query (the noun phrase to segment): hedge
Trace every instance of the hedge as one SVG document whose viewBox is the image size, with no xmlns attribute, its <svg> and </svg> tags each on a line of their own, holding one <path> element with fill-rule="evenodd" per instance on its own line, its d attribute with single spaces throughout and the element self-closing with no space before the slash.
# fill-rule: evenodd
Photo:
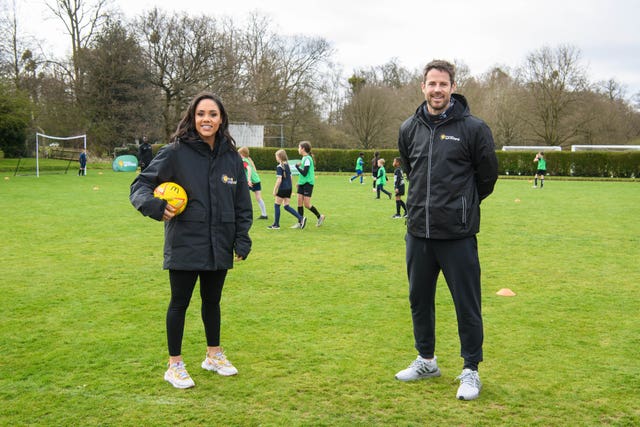
<svg viewBox="0 0 640 427">
<path fill-rule="evenodd" d="M 559 176 L 635 178 L 640 176 L 640 152 L 634 151 L 622 152 L 589 151 L 567 152 L 550 151 L 545 153 L 548 174 Z M 355 162 L 360 152 L 365 154 L 365 173 L 371 170 L 371 161 L 375 150 L 316 149 L 312 149 L 316 170 L 328 172 L 353 172 L 355 168 Z M 515 175 L 534 176 L 538 164 L 532 161 L 536 153 L 530 152 L 506 151 L 497 151 L 500 175 Z M 250 155 L 259 170 L 274 170 L 276 165 L 275 153 L 279 148 L 267 147 L 262 148 L 250 147 Z M 391 149 L 380 149 L 380 156 L 386 160 L 385 167 L 389 173 L 393 170 L 392 159 L 399 156 L 399 151 Z M 300 159 L 297 148 L 285 148 L 289 159 Z"/>
<path fill-rule="evenodd" d="M 583 151 L 573 152 L 549 151 L 544 153 L 547 161 L 547 171 L 549 175 L 562 176 L 622 178 L 640 178 L 640 152 L 636 151 L 618 152 L 596 151 Z M 375 151 L 379 151 L 380 157 L 386 160 L 385 168 L 389 172 L 393 171 L 393 158 L 399 156 L 398 150 L 391 149 L 369 150 L 347 149 L 314 149 L 312 151 L 314 156 L 316 170 L 320 172 L 353 172 L 355 168 L 355 162 L 360 152 L 364 153 L 365 161 L 365 173 L 371 170 L 371 161 Z M 535 152 L 511 151 L 496 151 L 500 175 L 534 176 L 538 164 L 533 162 Z M 275 170 L 276 162 L 275 157 L 276 147 L 250 147 L 250 155 L 259 170 Z M 137 155 L 137 145 L 132 145 L 115 149 L 115 155 L 130 154 Z M 298 153 L 297 148 L 285 148 L 289 159 L 293 160 L 302 158 Z M 162 144 L 153 144 L 154 155 L 161 148 Z"/>
</svg>

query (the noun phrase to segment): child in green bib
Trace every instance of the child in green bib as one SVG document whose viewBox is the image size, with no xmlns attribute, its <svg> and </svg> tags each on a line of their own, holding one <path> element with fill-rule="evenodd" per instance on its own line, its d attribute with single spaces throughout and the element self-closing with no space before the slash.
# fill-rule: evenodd
<svg viewBox="0 0 640 427">
<path fill-rule="evenodd" d="M 380 192 L 385 193 L 391 200 L 391 193 L 384 189 L 384 185 L 386 184 L 387 180 L 385 166 L 384 168 L 385 161 L 382 157 L 378 161 L 378 170 L 376 183 L 377 197 L 375 198 L 380 199 Z"/>
<path fill-rule="evenodd" d="M 302 157 L 301 162 L 297 163 L 295 166 L 299 173 L 297 193 L 298 207 L 298 213 L 303 217 L 305 208 L 309 209 L 317 218 L 317 227 L 321 226 L 325 219 L 325 215 L 320 214 L 318 210 L 311 203 L 311 199 L 315 182 L 315 175 L 314 160 L 311 151 L 311 144 L 307 141 L 301 141 L 298 147 L 298 152 Z M 299 223 L 291 228 L 299 228 Z"/>
</svg>

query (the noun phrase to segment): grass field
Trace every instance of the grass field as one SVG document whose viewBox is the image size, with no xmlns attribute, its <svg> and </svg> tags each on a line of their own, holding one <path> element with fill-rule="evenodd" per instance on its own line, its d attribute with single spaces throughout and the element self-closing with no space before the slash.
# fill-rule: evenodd
<svg viewBox="0 0 640 427">
<path fill-rule="evenodd" d="M 544 190 L 534 190 L 526 180 L 498 180 L 495 193 L 484 202 L 479 243 L 483 274 L 483 309 L 485 324 L 485 362 L 479 367 L 484 388 L 478 401 L 456 401 L 457 377 L 462 367 L 453 306 L 445 282 L 440 280 L 437 297 L 437 352 L 443 377 L 412 383 L 397 382 L 392 376 L 415 358 L 404 264 L 404 222 L 390 218 L 396 208 L 392 200 L 374 200 L 370 185 L 348 184 L 346 175 L 319 175 L 313 202 L 327 217 L 324 227 L 292 231 L 293 217 L 283 211 L 280 231 L 266 230 L 267 221 L 255 221 L 251 235 L 254 241 L 252 255 L 229 273 L 223 296 L 222 340 L 228 356 L 241 373 L 227 379 L 199 369 L 205 350 L 197 293 L 188 314 L 182 353 L 197 387 L 178 391 L 162 380 L 167 360 L 164 317 L 169 295 L 167 273 L 162 270 L 162 224 L 141 216 L 128 202 L 128 187 L 135 174 L 90 170 L 88 176 L 62 175 L 0 178 L 0 194 L 4 215 L 0 231 L 2 270 L 0 285 L 0 425 L 77 425 L 152 426 L 194 425 L 459 426 L 515 425 L 551 426 L 640 425 L 640 222 L 640 185 L 636 183 L 547 181 Z M 274 174 L 262 173 L 264 193 L 270 194 Z M 518 294 L 510 298 L 495 295 L 500 288 L 510 288 Z M 273 215 L 272 198 L 266 195 L 269 216 Z"/>
</svg>

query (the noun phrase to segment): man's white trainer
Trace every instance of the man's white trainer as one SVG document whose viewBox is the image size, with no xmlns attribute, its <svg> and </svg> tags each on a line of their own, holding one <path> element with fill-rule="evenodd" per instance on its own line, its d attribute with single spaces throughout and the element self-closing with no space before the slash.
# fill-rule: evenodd
<svg viewBox="0 0 640 427">
<path fill-rule="evenodd" d="M 479 377 L 478 372 L 470 369 L 463 369 L 462 373 L 456 379 L 460 380 L 460 385 L 457 391 L 456 397 L 460 400 L 472 400 L 477 399 L 482 388 L 482 384 Z"/>
<path fill-rule="evenodd" d="M 425 359 L 419 356 L 408 366 L 410 367 L 398 372 L 395 376 L 395 378 L 401 381 L 410 381 L 433 377 L 439 377 L 441 374 L 437 364 L 437 358 L 430 359 Z"/>
</svg>

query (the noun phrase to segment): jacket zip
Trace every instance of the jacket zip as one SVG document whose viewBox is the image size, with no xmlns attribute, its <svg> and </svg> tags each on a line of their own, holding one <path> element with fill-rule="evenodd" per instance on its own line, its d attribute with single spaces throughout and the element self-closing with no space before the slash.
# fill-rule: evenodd
<svg viewBox="0 0 640 427">
<path fill-rule="evenodd" d="M 215 252 L 215 243 L 213 240 L 214 232 L 211 225 L 217 223 L 218 219 L 213 217 L 214 211 L 212 203 L 216 203 L 216 198 L 211 196 L 212 192 L 211 185 L 211 175 L 214 174 L 215 164 L 215 160 L 211 153 L 212 152 L 208 153 L 209 163 L 209 171 L 207 177 L 207 192 L 209 195 L 209 202 L 208 206 L 209 214 L 208 212 L 209 224 L 209 239 L 211 247 L 213 261 L 214 265 L 214 269 L 217 269 L 218 264 Z M 219 213 L 218 209 L 216 207 L 215 211 Z M 220 153 L 218 151 L 218 156 Z M 215 180 L 215 174 L 214 177 Z"/>
<path fill-rule="evenodd" d="M 430 130 L 429 147 L 429 158 L 427 174 L 427 190 L 425 211 L 426 229 L 425 236 L 428 240 L 430 237 L 429 211 L 431 188 L 431 181 L 432 159 L 432 150 L 436 132 L 438 128 L 442 125 L 447 123 L 451 121 L 451 116 L 441 122 L 437 124 L 432 128 L 427 122 L 420 118 L 420 121 Z"/>
<path fill-rule="evenodd" d="M 434 138 L 435 128 L 432 129 L 429 125 L 425 123 L 430 130 L 429 147 L 428 153 L 429 157 L 428 167 L 427 174 L 427 191 L 425 204 L 425 217 L 426 225 L 425 236 L 427 239 L 430 238 L 429 207 L 430 203 L 431 183 L 432 155 L 433 144 Z"/>
</svg>

